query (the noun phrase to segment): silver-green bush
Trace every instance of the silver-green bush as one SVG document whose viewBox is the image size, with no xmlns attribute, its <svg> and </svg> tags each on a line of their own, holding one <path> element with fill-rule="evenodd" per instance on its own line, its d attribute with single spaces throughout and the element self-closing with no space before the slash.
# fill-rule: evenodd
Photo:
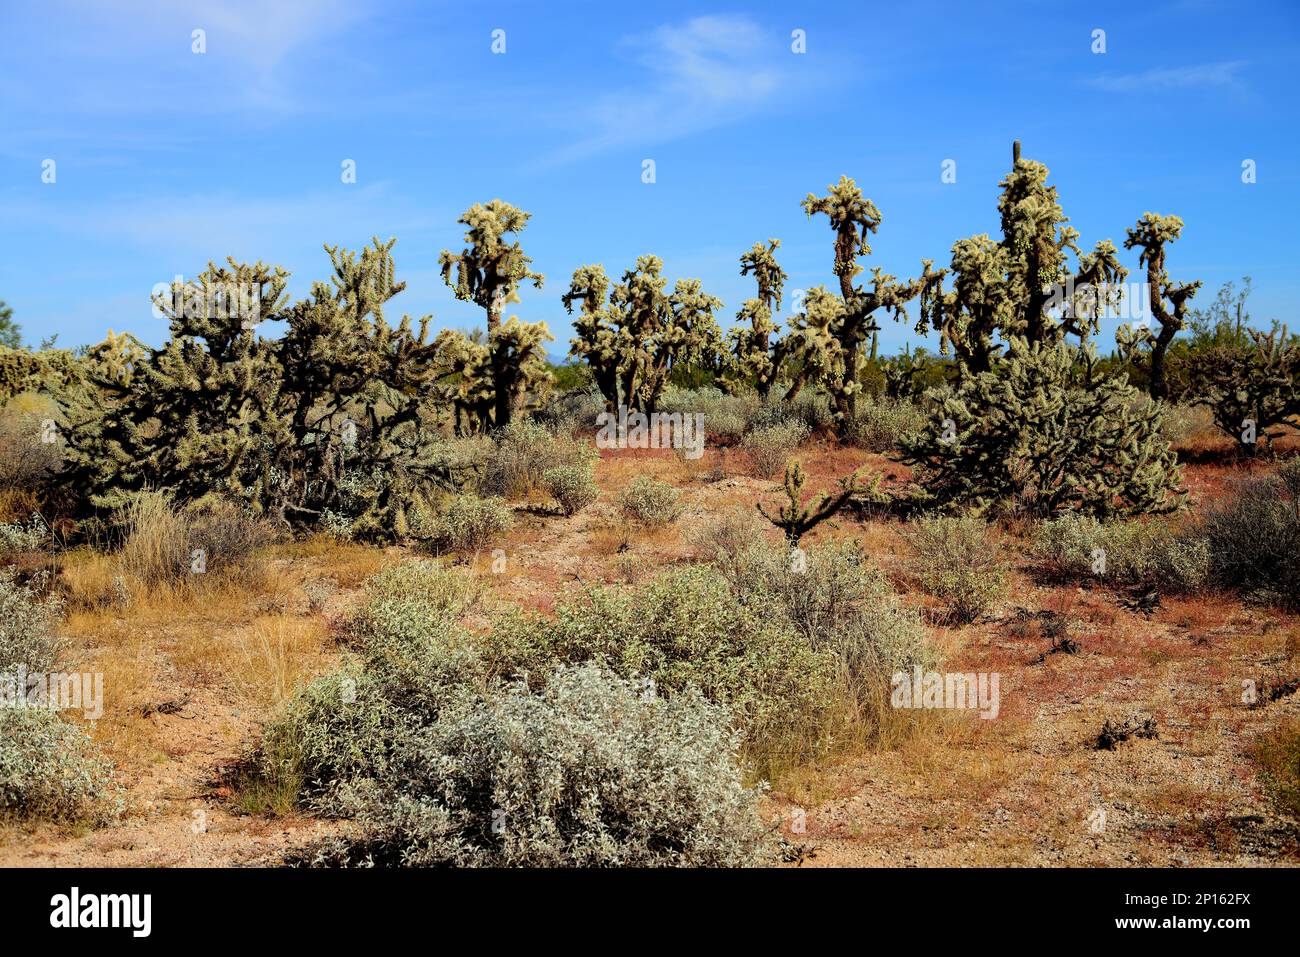
<svg viewBox="0 0 1300 957">
<path fill-rule="evenodd" d="M 79 821 L 98 822 L 111 812 L 111 765 L 97 754 L 86 733 L 49 710 L 2 707 L 0 711 L 0 818 L 39 819 L 64 822 Z"/>
<path fill-rule="evenodd" d="M 798 420 L 755 429 L 743 438 L 742 447 L 749 457 L 755 477 L 770 478 L 777 473 L 784 471 L 789 459 L 809 434 L 807 426 Z"/>
<path fill-rule="evenodd" d="M 491 497 L 485 498 L 466 493 L 452 496 L 445 502 L 439 514 L 428 523 L 427 533 L 435 546 L 446 551 L 457 552 L 475 552 L 482 549 L 496 537 L 509 531 L 513 526 L 513 513 L 499 498 Z"/>
<path fill-rule="evenodd" d="M 542 474 L 542 483 L 547 492 L 554 498 L 561 513 L 567 516 L 573 515 L 590 505 L 596 500 L 598 493 L 591 466 L 586 464 L 553 467 Z"/>
<path fill-rule="evenodd" d="M 868 451 L 885 452 L 896 448 L 901 437 L 922 427 L 925 417 L 924 411 L 916 404 L 905 399 L 893 399 L 885 396 L 873 397 L 860 395 L 853 419 L 849 422 L 846 436 L 851 443 Z"/>
<path fill-rule="evenodd" d="M 32 586 L 18 583 L 12 569 L 0 572 L 0 672 L 9 672 L 23 665 L 31 673 L 53 671 L 61 649 L 61 642 L 54 633 L 53 626 L 60 613 L 60 603 L 54 598 L 41 598 Z"/>
<path fill-rule="evenodd" d="M 1100 579 L 1124 584 L 1143 583 L 1192 591 L 1205 585 L 1210 570 L 1211 550 L 1205 538 L 1194 530 L 1180 530 L 1167 520 L 1127 521 L 1105 523 L 1086 515 L 1068 514 L 1041 524 L 1035 538 L 1034 553 L 1046 563 L 1050 572 L 1059 577 Z"/>
<path fill-rule="evenodd" d="M 326 845 L 315 854 L 314 863 L 378 866 L 741 866 L 760 862 L 767 843 L 755 809 L 756 791 L 744 787 L 734 761 L 738 741 L 725 712 L 689 690 L 666 699 L 590 664 L 556 670 L 539 693 L 513 692 L 484 703 L 453 720 L 440 722 L 417 744 L 404 780 L 387 788 L 371 783 L 353 788 L 347 797 L 363 830 L 360 839 Z"/>
<path fill-rule="evenodd" d="M 939 516 L 922 518 L 916 522 L 909 538 L 916 553 L 916 574 L 924 589 L 947 604 L 949 619 L 956 623 L 968 623 L 985 615 L 1006 591 L 1007 567 L 1000 557 L 997 544 L 986 521 L 974 516 Z"/>
<path fill-rule="evenodd" d="M 670 524 L 678 518 L 682 510 L 679 491 L 665 482 L 642 475 L 636 477 L 625 486 L 619 497 L 620 508 L 627 517 L 647 526 L 658 527 Z"/>
</svg>

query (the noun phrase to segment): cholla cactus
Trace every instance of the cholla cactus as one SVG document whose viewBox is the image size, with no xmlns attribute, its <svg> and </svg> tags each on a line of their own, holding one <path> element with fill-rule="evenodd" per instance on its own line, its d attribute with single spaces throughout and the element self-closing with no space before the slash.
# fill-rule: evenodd
<svg viewBox="0 0 1300 957">
<path fill-rule="evenodd" d="M 642 256 L 612 289 L 602 266 L 592 264 L 575 270 L 569 290 L 561 300 L 571 314 L 575 303 L 581 304 L 569 355 L 586 359 L 610 411 L 622 404 L 636 411 L 653 412 L 674 368 L 681 363 L 717 366 L 722 348 L 722 336 L 713 314 L 723 303 L 703 290 L 699 279 L 678 280 L 671 295 L 667 294 L 662 261 L 654 255 Z"/>
<path fill-rule="evenodd" d="M 916 330 L 923 335 L 932 327 L 940 333 L 942 355 L 955 354 L 964 369 L 976 374 L 990 370 L 999 350 L 997 340 L 1018 337 L 1029 343 L 1055 344 L 1074 334 L 1082 342 L 1097 331 L 1102 311 L 1118 302 L 1119 284 L 1128 273 L 1118 262 L 1118 250 L 1108 239 L 1098 243 L 1091 254 L 1083 254 L 1077 244 L 1078 233 L 1069 225 L 1057 198 L 1056 188 L 1047 186 L 1048 168 L 1041 163 L 1021 158 L 1018 140 L 1013 147 L 1013 169 L 1002 181 L 998 205 L 1003 236 L 1000 242 L 982 234 L 958 241 L 952 248 L 951 269 L 926 274 L 930 281 L 923 287 L 921 317 Z M 949 271 L 954 277 L 954 289 L 945 293 L 941 281 Z M 1068 261 L 1070 252 L 1078 257 L 1079 269 L 1071 271 Z"/>
<path fill-rule="evenodd" d="M 1102 517 L 1169 512 L 1183 505 L 1184 497 L 1175 456 L 1161 433 L 1162 409 L 1157 405 L 1136 403 L 1137 392 L 1124 377 L 1099 377 L 1091 347 L 1075 348 L 1064 342 L 1031 344 L 1014 337 L 1007 356 L 990 371 L 969 374 L 953 394 L 928 393 L 937 404 L 929 427 L 903 438 L 901 459 L 914 467 L 921 498 L 939 507 L 968 506 L 983 510 L 1011 503 L 1040 516 L 1075 509 Z"/>
<path fill-rule="evenodd" d="M 852 179 L 842 176 L 838 183 L 831 185 L 825 198 L 809 193 L 802 204 L 807 215 L 826 214 L 835 233 L 834 272 L 839 281 L 840 307 L 834 311 L 819 293 L 818 314 L 814 318 L 811 291 L 809 311 L 799 329 L 791 332 L 800 342 L 790 341 L 788 353 L 797 354 L 826 375 L 825 384 L 831 393 L 838 428 L 845 430 L 853 418 L 863 360 L 862 345 L 880 331 L 874 314 L 883 308 L 897 320 L 905 318 L 904 305 L 937 280 L 929 262 L 925 262 L 923 276 L 903 283 L 874 267 L 871 291 L 865 291 L 854 285 L 854 280 L 864 269 L 856 260 L 871 253 L 868 237 L 878 229 L 882 217 L 873 202 L 865 197 Z M 825 319 L 825 339 L 819 336 Z M 820 352 L 829 348 L 830 354 Z"/>
<path fill-rule="evenodd" d="M 441 380 L 452 374 L 428 336 L 428 316 L 415 329 L 407 316 L 394 328 L 384 318 L 384 304 L 405 287 L 394 279 L 392 245 L 376 241 L 359 254 L 326 246 L 334 269 L 333 283 L 315 282 L 308 298 L 288 307 L 283 293 L 289 274 L 262 264 L 215 267 L 158 302 L 171 318 L 171 339 L 145 356 L 119 337 L 93 349 L 83 361 L 97 399 L 85 402 L 86 390 L 73 390 L 63 402 L 68 423 L 66 483 L 87 492 L 91 506 L 114 508 L 128 494 L 150 486 L 189 501 L 216 492 L 245 500 L 253 509 L 291 524 L 315 524 L 331 514 L 347 514 L 359 534 L 404 536 L 408 509 L 426 497 L 446 469 L 432 442 L 440 419 L 433 405 Z M 223 288 L 253 289 L 252 310 L 214 308 L 213 291 Z M 282 320 L 288 329 L 278 341 L 260 338 L 254 328 L 265 320 Z"/>
<path fill-rule="evenodd" d="M 1235 440 L 1250 454 L 1255 454 L 1260 437 L 1271 451 L 1273 440 L 1285 433 L 1273 427 L 1287 423 L 1300 426 L 1300 337 L 1289 334 L 1286 327 L 1275 324 L 1268 333 L 1246 328 L 1252 343 L 1244 346 L 1231 344 L 1215 346 L 1198 355 L 1190 373 L 1192 392 L 1196 402 L 1209 408 L 1219 428 Z"/>
<path fill-rule="evenodd" d="M 740 383 L 752 381 L 760 397 L 767 398 L 779 371 L 781 360 L 780 349 L 774 355 L 771 338 L 778 328 L 773 318 L 782 301 L 784 283 L 788 277 L 774 257 L 780 245 L 779 239 L 770 239 L 767 244 L 757 243 L 740 257 L 741 275 L 754 275 L 758 288 L 758 297 L 745 300 L 737 314 L 740 325 L 728 334 L 732 361 L 724 380 L 730 389 L 735 389 Z"/>
<path fill-rule="evenodd" d="M 1173 284 L 1165 268 L 1166 245 L 1177 240 L 1185 223 L 1180 218 L 1147 212 L 1128 233 L 1124 245 L 1126 249 L 1141 248 L 1139 264 L 1146 269 L 1151 313 L 1161 326 L 1157 334 L 1148 328 L 1134 325 L 1121 326 L 1117 332 L 1117 342 L 1122 356 L 1137 367 L 1143 365 L 1138 353 L 1147 352 L 1148 391 L 1152 398 L 1163 400 L 1169 397 L 1169 387 L 1165 370 L 1168 349 L 1174 338 L 1187 325 L 1187 304 L 1201 286 L 1201 282 Z"/>
<path fill-rule="evenodd" d="M 781 529 L 792 548 L 797 548 L 803 536 L 857 498 L 882 499 L 885 494 L 879 490 L 880 476 L 876 475 L 865 485 L 859 482 L 857 471 L 840 481 L 840 491 L 831 495 L 822 495 L 813 503 L 804 504 L 801 500 L 806 477 L 799 462 L 795 461 L 785 469 L 784 488 L 788 503 L 780 508 L 775 518 L 766 511 L 761 503 L 757 503 L 757 509 L 771 523 Z"/>
<path fill-rule="evenodd" d="M 522 395 L 542 378 L 545 370 L 532 360 L 536 345 L 550 336 L 545 327 L 528 327 L 521 323 L 508 334 L 498 335 L 505 307 L 510 303 L 519 303 L 518 290 L 520 283 L 531 281 L 535 288 L 542 288 L 545 276 L 531 270 L 531 259 L 525 255 L 519 242 L 506 242 L 507 235 L 520 232 L 526 227 L 530 214 L 498 199 L 485 204 L 475 204 L 457 221 L 467 226 L 465 249 L 459 255 L 443 249 L 439 260 L 443 279 L 460 300 L 474 302 L 486 311 L 491 379 L 494 393 L 491 424 L 498 428 L 508 424 Z"/>
</svg>

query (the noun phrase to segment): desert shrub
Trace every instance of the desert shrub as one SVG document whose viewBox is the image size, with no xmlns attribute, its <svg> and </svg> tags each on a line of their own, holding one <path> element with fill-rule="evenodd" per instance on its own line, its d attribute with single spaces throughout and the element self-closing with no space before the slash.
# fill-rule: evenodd
<svg viewBox="0 0 1300 957">
<path fill-rule="evenodd" d="M 0 707 L 0 817 L 62 821 L 100 821 L 111 811 L 111 765 L 96 753 L 88 737 L 80 728 L 63 720 L 54 712 L 42 709 Z"/>
<path fill-rule="evenodd" d="M 208 574 L 230 577 L 246 574 L 255 566 L 256 551 L 273 539 L 269 528 L 240 505 L 223 499 L 207 497 L 186 508 L 180 508 L 161 492 L 142 492 L 131 496 L 129 501 L 113 518 L 123 537 L 117 560 L 124 572 L 149 585 L 186 581 L 201 568 Z"/>
<path fill-rule="evenodd" d="M 945 516 L 919 519 L 909 537 L 916 554 L 917 574 L 924 590 L 947 604 L 950 621 L 968 623 L 984 615 L 1006 592 L 1007 567 L 999 555 L 997 545 L 986 522 L 974 516 Z"/>
<path fill-rule="evenodd" d="M 1156 520 L 1105 523 L 1086 515 L 1068 514 L 1042 524 L 1036 533 L 1033 550 L 1055 576 L 1070 578 L 1094 577 L 1126 584 L 1153 584 L 1181 590 L 1195 589 L 1206 584 L 1210 563 L 1210 547 L 1207 541 L 1193 529 L 1180 529 L 1168 521 Z"/>
<path fill-rule="evenodd" d="M 679 413 L 685 415 L 702 414 L 705 433 L 725 443 L 738 441 L 748 428 L 759 407 L 759 399 L 753 394 L 728 395 L 715 388 L 683 389 L 670 387 L 666 389 L 657 406 L 657 411 L 668 414 Z"/>
<path fill-rule="evenodd" d="M 878 725 L 888 698 L 884 693 L 894 672 L 935 665 L 937 658 L 925 639 L 925 630 L 916 613 L 902 605 L 880 570 L 873 568 L 857 543 L 839 543 L 797 551 L 766 542 L 748 547 L 731 561 L 720 565 L 738 602 L 789 622 L 813 650 L 830 655 L 854 722 L 866 731 Z"/>
<path fill-rule="evenodd" d="M 736 505 L 714 520 L 692 530 L 690 537 L 691 543 L 701 550 L 704 557 L 721 566 L 734 562 L 750 548 L 773 538 L 773 528 L 754 509 Z"/>
<path fill-rule="evenodd" d="M 0 413 L 0 488 L 35 489 L 56 473 L 62 464 L 60 443 L 43 441 L 46 434 L 45 422 L 57 417 L 49 401 L 35 395 L 21 395 L 13 398 Z"/>
<path fill-rule="evenodd" d="M 437 517 L 432 520 L 429 532 L 431 539 L 437 547 L 454 552 L 479 551 L 495 537 L 509 531 L 513 526 L 512 511 L 497 497 L 484 498 L 471 494 L 453 495 L 446 501 Z"/>
<path fill-rule="evenodd" d="M 540 674 L 554 661 L 577 663 L 596 660 L 624 677 L 648 679 L 663 694 L 694 686 L 711 702 L 727 706 L 745 735 L 746 753 L 762 771 L 780 751 L 793 747 L 817 749 L 832 716 L 834 663 L 829 655 L 817 651 L 785 621 L 768 615 L 761 606 L 739 602 L 725 577 L 709 565 L 679 569 L 636 588 L 591 588 L 579 600 L 560 606 L 553 619 L 522 615 L 507 616 L 482 640 L 485 653 L 502 672 Z"/>
<path fill-rule="evenodd" d="M 49 529 L 39 515 L 33 515 L 28 522 L 0 523 L 0 554 L 39 550 L 49 536 Z"/>
<path fill-rule="evenodd" d="M 750 422 L 750 428 L 755 430 L 770 426 L 798 422 L 806 426 L 810 433 L 833 425 L 833 416 L 828 396 L 816 389 L 803 389 L 793 400 L 787 401 L 779 396 L 785 389 L 778 389 L 755 410 Z"/>
<path fill-rule="evenodd" d="M 209 497 L 200 500 L 185 509 L 189 527 L 188 541 L 191 557 L 196 549 L 202 549 L 208 572 L 230 577 L 247 574 L 257 567 L 256 555 L 259 549 L 273 541 L 275 537 L 270 527 L 264 522 L 254 517 L 246 507 L 229 499 Z"/>
<path fill-rule="evenodd" d="M 11 568 L 0 573 L 0 673 L 8 673 L 23 665 L 31 673 L 52 671 L 59 656 L 61 642 L 52 630 L 60 612 L 60 603 L 54 598 L 41 598 L 33 585 L 18 583 Z"/>
<path fill-rule="evenodd" d="M 556 397 L 536 413 L 536 420 L 557 436 L 591 435 L 597 430 L 596 418 L 605 410 L 604 398 L 596 391 L 571 391 Z"/>
<path fill-rule="evenodd" d="M 462 709 L 481 699 L 495 678 L 457 621 L 478 607 L 482 590 L 471 576 L 427 559 L 395 565 L 366 580 L 363 600 L 344 626 L 346 644 L 356 654 L 338 670 L 314 681 L 295 696 L 278 719 L 268 726 L 252 767 L 258 780 L 287 786 L 303 803 L 327 813 L 341 813 L 341 793 L 347 788 L 367 779 L 401 778 L 419 733 L 449 710 Z"/>
<path fill-rule="evenodd" d="M 444 566 L 433 560 L 423 559 L 396 564 L 367 579 L 364 588 L 364 599 L 349 619 L 347 633 L 359 645 L 368 645 L 378 641 L 428 641 L 442 636 L 444 623 L 458 620 L 478 606 L 482 598 L 482 588 L 473 576 Z"/>
<path fill-rule="evenodd" d="M 406 779 L 352 789 L 349 799 L 363 829 L 359 839 L 335 842 L 318 850 L 313 863 L 376 866 L 737 866 L 760 862 L 766 837 L 755 810 L 757 792 L 744 787 L 734 761 L 738 741 L 723 711 L 690 691 L 665 699 L 590 664 L 557 670 L 539 693 L 510 693 L 433 727 L 414 753 Z"/>
<path fill-rule="evenodd" d="M 591 446 L 565 435 L 558 436 L 543 425 L 527 419 L 516 419 L 495 434 L 493 447 L 488 453 L 484 468 L 483 489 L 490 494 L 508 498 L 523 497 L 544 487 L 543 477 L 548 470 L 559 467 L 589 465 L 596 455 Z"/>
<path fill-rule="evenodd" d="M 1228 499 L 1210 508 L 1201 521 L 1201 532 L 1208 543 L 1210 574 L 1216 584 L 1237 589 L 1290 609 L 1300 608 L 1300 458 L 1291 458 L 1273 475 L 1249 479 L 1239 483 Z"/>
<path fill-rule="evenodd" d="M 665 526 L 676 520 L 682 510 L 679 491 L 667 483 L 642 475 L 630 481 L 621 492 L 619 498 L 620 508 L 626 516 L 644 525 L 655 527 Z"/>
<path fill-rule="evenodd" d="M 921 428 L 924 422 L 924 411 L 911 400 L 861 396 L 853 417 L 849 422 L 846 436 L 852 444 L 869 451 L 883 452 L 895 449 L 902 436 Z"/>
<path fill-rule="evenodd" d="M 784 470 L 790 457 L 808 436 L 808 427 L 801 422 L 795 421 L 756 429 L 744 437 L 742 447 L 748 455 L 752 464 L 753 472 L 757 477 L 770 478 L 776 473 Z"/>
<path fill-rule="evenodd" d="M 555 499 L 561 512 L 567 516 L 577 513 L 595 501 L 598 493 L 590 465 L 566 465 L 549 469 L 542 475 L 542 483 L 547 492 Z"/>
<path fill-rule="evenodd" d="M 109 810 L 106 801 L 109 791 L 110 765 L 95 754 L 85 733 L 46 708 L 20 707 L 0 696 L 0 817 L 70 820 L 95 819 Z M 21 665 L 32 675 L 48 674 L 56 669 L 62 644 L 52 631 L 59 612 L 58 601 L 40 598 L 33 587 L 16 583 L 12 570 L 0 575 L 0 675 L 13 682 Z M 8 693 L 26 693 L 27 689 L 8 688 Z"/>
</svg>

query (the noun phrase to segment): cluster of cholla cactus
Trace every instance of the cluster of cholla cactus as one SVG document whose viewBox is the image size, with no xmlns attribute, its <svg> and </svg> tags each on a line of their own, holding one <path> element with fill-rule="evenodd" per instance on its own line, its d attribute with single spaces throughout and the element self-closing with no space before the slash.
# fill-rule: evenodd
<svg viewBox="0 0 1300 957">
<path fill-rule="evenodd" d="M 1018 142 L 1013 151 L 1013 170 L 1000 184 L 1001 242 L 982 234 L 957 242 L 952 251 L 953 289 L 944 291 L 942 273 L 923 289 L 920 331 L 937 328 L 944 351 L 955 354 L 961 375 L 958 389 L 937 399 L 928 427 L 902 441 L 902 458 L 916 468 L 918 485 L 934 504 L 988 507 L 1009 501 L 1040 515 L 1073 508 L 1103 516 L 1168 511 L 1184 500 L 1175 457 L 1161 433 L 1162 407 L 1134 402 L 1138 394 L 1124 376 L 1100 372 L 1089 340 L 1105 310 L 1117 307 L 1125 274 L 1110 240 L 1098 242 L 1090 254 L 1082 254 L 1042 164 L 1020 157 Z M 1143 246 L 1143 263 L 1160 288 L 1160 315 L 1178 323 L 1194 286 L 1173 286 L 1165 273 L 1163 244 L 1177 236 L 1178 220 L 1146 216 L 1130 234 L 1128 246 Z"/>
<path fill-rule="evenodd" d="M 902 439 L 901 458 L 916 470 L 916 482 L 926 503 L 939 507 L 956 506 L 987 510 L 1010 505 L 1036 515 L 1051 515 L 1065 510 L 1081 511 L 1101 517 L 1168 512 L 1181 506 L 1185 498 L 1174 454 L 1161 434 L 1162 408 L 1133 402 L 1136 392 L 1122 376 L 1101 374 L 1091 346 L 1074 347 L 1067 343 L 1030 342 L 1014 336 L 1005 355 L 989 370 L 969 373 L 954 391 L 937 399 L 929 426 Z"/>
<path fill-rule="evenodd" d="M 671 294 L 667 293 L 662 260 L 652 255 L 639 257 L 634 268 L 624 273 L 621 282 L 611 285 L 602 265 L 585 265 L 574 272 L 569 290 L 561 297 L 565 307 L 572 315 L 575 303 L 579 307 L 570 354 L 586 361 L 609 410 L 622 406 L 640 412 L 653 412 L 675 368 L 686 363 L 717 367 L 723 344 L 722 335 L 713 314 L 723 306 L 720 300 L 704 291 L 698 279 L 678 279 Z"/>
<path fill-rule="evenodd" d="M 129 493 L 152 487 L 189 501 L 214 492 L 241 499 L 259 513 L 289 524 L 315 524 L 332 511 L 356 517 L 358 532 L 404 532 L 409 508 L 427 494 L 440 464 L 434 453 L 440 418 L 435 404 L 442 384 L 456 376 L 428 336 L 428 316 L 415 329 L 407 316 L 394 327 L 384 317 L 384 305 L 406 285 L 394 279 L 393 243 L 376 240 L 359 254 L 326 246 L 334 270 L 331 283 L 315 282 L 307 299 L 289 305 L 285 295 L 288 273 L 261 263 L 215 266 L 155 302 L 170 322 L 170 339 L 159 349 L 142 352 L 138 343 L 111 340 L 90 351 L 83 363 L 86 387 L 62 395 L 68 481 L 88 491 L 91 505 L 112 509 Z M 217 289 L 251 290 L 240 309 L 212 308 Z M 271 319 L 285 322 L 286 332 L 275 340 L 260 337 L 257 327 Z"/>
<path fill-rule="evenodd" d="M 1276 427 L 1300 417 L 1300 337 L 1289 333 L 1286 327 L 1275 324 L 1268 333 L 1248 328 L 1249 344 L 1219 344 L 1199 356 L 1189 375 L 1195 401 L 1208 407 L 1221 431 L 1239 441 L 1242 449 L 1253 455 L 1262 445 L 1271 450 L 1273 441 L 1283 433 Z"/>
<path fill-rule="evenodd" d="M 707 370 L 726 390 L 795 399 L 805 387 L 824 391 L 840 431 L 853 427 L 866 364 L 876 359 L 882 315 L 903 322 L 908 301 L 918 300 L 917 333 L 936 331 L 951 365 L 906 355 L 883 364 L 885 391 L 929 405 L 930 424 L 901 441 L 901 454 L 932 504 L 986 507 L 1011 501 L 1042 514 L 1073 508 L 1104 515 L 1168 511 L 1183 500 L 1178 468 L 1160 429 L 1163 401 L 1143 404 L 1123 373 L 1102 370 L 1089 343 L 1106 312 L 1119 304 L 1125 272 L 1109 239 L 1083 253 L 1042 164 L 1021 157 L 1018 142 L 998 200 L 1002 236 L 976 235 L 955 242 L 947 268 L 922 259 L 920 275 L 905 281 L 861 264 L 882 221 L 876 205 L 847 177 L 801 202 L 808 217 L 825 216 L 833 232 L 833 285 L 808 289 L 784 331 L 777 324 L 788 277 L 777 260 L 780 240 L 755 243 L 739 261 L 758 289 L 737 311 L 738 326 L 724 339 L 715 317 L 722 304 L 695 279 L 678 279 L 670 293 L 660 258 L 647 254 L 613 283 L 599 264 L 577 268 L 561 303 L 575 319 L 570 355 L 585 362 L 608 408 L 652 413 L 676 372 Z M 384 307 L 405 286 L 395 278 L 391 239 L 354 252 L 326 246 L 334 275 L 291 304 L 284 269 L 229 260 L 155 298 L 171 334 L 158 350 L 115 334 L 81 354 L 49 348 L 34 353 L 0 344 L 0 396 L 38 387 L 58 396 L 69 481 L 93 507 L 113 508 L 130 492 L 157 487 L 186 500 L 224 493 L 285 524 L 316 523 L 344 513 L 363 531 L 405 534 L 409 511 L 454 480 L 440 436 L 490 433 L 544 401 L 551 383 L 545 352 L 548 327 L 504 315 L 523 284 L 544 285 L 518 240 L 531 215 L 498 199 L 464 213 L 465 247 L 440 254 L 441 276 L 457 297 L 485 310 L 486 330 L 429 334 L 429 317 L 388 324 Z M 1201 283 L 1176 283 L 1167 275 L 1167 250 L 1184 228 L 1179 218 L 1146 212 L 1128 232 L 1124 248 L 1139 249 L 1156 329 L 1134 324 L 1119 330 L 1120 355 L 1147 379 L 1152 399 L 1168 400 L 1172 382 L 1212 409 L 1220 427 L 1251 445 L 1300 413 L 1300 343 L 1285 331 L 1233 333 L 1186 370 L 1167 371 L 1179 332 L 1198 319 L 1188 308 Z M 792 541 L 865 491 L 854 482 L 810 508 L 800 504 L 802 473 L 796 468 L 785 477 L 790 504 L 774 519 Z M 284 335 L 267 340 L 257 330 L 269 320 L 284 323 Z M 926 391 L 953 368 L 956 388 Z"/>
<path fill-rule="evenodd" d="M 1068 223 L 1054 186 L 1047 186 L 1047 166 L 1021 157 L 1018 140 L 1013 147 L 1013 170 L 1002 180 L 998 206 L 1003 236 L 999 241 L 982 234 L 960 240 L 952 246 L 950 268 L 931 274 L 921 293 L 921 318 L 916 330 L 922 334 L 933 328 L 940 333 L 941 353 L 955 355 L 962 370 L 974 374 L 990 370 L 1006 345 L 1015 337 L 1029 344 L 1055 345 L 1073 334 L 1081 344 L 1096 332 L 1105 309 L 1117 307 L 1126 270 L 1118 263 L 1118 251 L 1110 240 L 1099 241 L 1091 253 L 1082 253 L 1077 243 L 1079 235 Z M 945 290 L 942 281 L 951 273 L 952 289 Z M 1077 258 L 1077 267 L 1070 267 L 1070 253 Z"/>
</svg>

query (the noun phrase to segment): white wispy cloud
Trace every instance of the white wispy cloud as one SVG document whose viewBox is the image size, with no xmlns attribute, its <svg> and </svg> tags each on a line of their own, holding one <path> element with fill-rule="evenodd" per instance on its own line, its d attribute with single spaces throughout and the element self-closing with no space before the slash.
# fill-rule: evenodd
<svg viewBox="0 0 1300 957">
<path fill-rule="evenodd" d="M 625 38 L 621 45 L 641 69 L 641 79 L 566 111 L 581 131 L 578 140 L 550 158 L 554 161 L 563 161 L 622 145 L 663 142 L 722 125 L 759 112 L 780 96 L 807 82 L 808 73 L 796 74 L 788 38 L 779 31 L 764 30 L 751 18 L 741 15 L 698 16 L 679 24 L 665 25 L 643 35 Z"/>
<path fill-rule="evenodd" d="M 1239 75 L 1246 65 L 1246 61 L 1226 61 L 1220 62 L 1161 69 L 1152 69 L 1135 73 L 1102 75 L 1089 80 L 1089 86 L 1109 92 L 1128 93 L 1156 90 L 1183 90 L 1199 88 L 1216 88 L 1240 91 L 1244 89 L 1244 82 Z"/>
</svg>

